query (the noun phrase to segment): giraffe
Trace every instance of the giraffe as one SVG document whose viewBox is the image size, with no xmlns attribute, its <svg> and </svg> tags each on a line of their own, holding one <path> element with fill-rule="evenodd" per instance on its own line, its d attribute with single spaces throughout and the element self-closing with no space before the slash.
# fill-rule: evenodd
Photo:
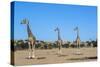
<svg viewBox="0 0 100 67">
<path fill-rule="evenodd" d="M 75 54 L 77 55 L 81 55 L 82 54 L 79 49 L 80 49 L 80 41 L 81 43 L 79 35 L 79 31 L 78 27 L 77 27 L 73 30 L 77 32 L 77 36 L 76 41 L 77 49 Z"/>
<path fill-rule="evenodd" d="M 58 27 L 54 30 L 57 31 L 58 37 L 57 43 L 58 45 L 59 50 L 58 52 L 59 56 L 62 52 L 61 51 L 61 46 L 62 48 L 61 44 L 62 46 L 62 41 L 60 35 L 60 29 Z"/>
<path fill-rule="evenodd" d="M 80 42 L 79 31 L 78 27 L 77 27 L 73 30 L 77 32 L 77 36 L 76 40 L 77 48 L 80 48 Z"/>
<path fill-rule="evenodd" d="M 22 24 L 26 24 L 27 28 L 28 40 L 28 44 L 29 48 L 28 46 L 29 53 L 29 57 L 28 58 L 30 59 L 35 58 L 35 45 L 36 39 L 34 35 L 33 35 L 31 30 L 29 26 L 29 21 L 27 19 L 23 19 L 21 23 Z"/>
</svg>

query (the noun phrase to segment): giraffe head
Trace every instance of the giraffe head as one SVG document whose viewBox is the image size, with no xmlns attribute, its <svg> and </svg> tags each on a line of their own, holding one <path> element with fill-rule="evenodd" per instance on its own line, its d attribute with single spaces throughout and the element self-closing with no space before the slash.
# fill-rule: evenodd
<svg viewBox="0 0 100 67">
<path fill-rule="evenodd" d="M 21 22 L 21 24 L 29 24 L 29 20 L 25 18 L 25 20 L 24 18 Z"/>
<path fill-rule="evenodd" d="M 59 30 L 58 26 L 55 30 L 54 28 L 54 31 L 58 31 Z"/>
</svg>

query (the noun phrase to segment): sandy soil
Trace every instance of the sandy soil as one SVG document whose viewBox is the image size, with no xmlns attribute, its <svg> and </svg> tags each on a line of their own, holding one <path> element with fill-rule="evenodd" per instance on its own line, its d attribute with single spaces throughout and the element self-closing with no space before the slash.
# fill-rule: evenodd
<svg viewBox="0 0 100 67">
<path fill-rule="evenodd" d="M 62 63 L 77 62 L 78 62 L 93 61 L 98 59 L 82 59 L 80 58 L 89 57 L 93 57 L 97 56 L 97 48 L 81 48 L 78 50 L 76 49 L 78 48 L 62 48 L 62 53 L 59 57 L 58 53 L 57 55 L 58 49 L 50 49 L 44 50 L 46 49 L 41 50 L 39 49 L 35 50 L 36 56 L 36 58 L 34 59 L 28 59 L 28 50 L 24 50 L 16 51 L 15 54 L 15 65 L 31 65 L 34 64 L 32 65 L 36 64 L 34 65 L 41 64 L 47 64 Z M 75 54 L 78 52 L 76 51 L 80 52 L 80 55 Z M 75 60 L 72 60 L 73 59 Z"/>
</svg>

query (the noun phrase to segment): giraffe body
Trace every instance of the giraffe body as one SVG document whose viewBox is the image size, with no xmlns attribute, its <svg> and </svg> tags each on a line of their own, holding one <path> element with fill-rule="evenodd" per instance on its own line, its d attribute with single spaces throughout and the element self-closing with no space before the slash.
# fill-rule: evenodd
<svg viewBox="0 0 100 67">
<path fill-rule="evenodd" d="M 24 19 L 22 22 L 22 24 L 26 24 L 27 25 L 27 29 L 28 39 L 28 43 L 29 49 L 28 47 L 29 53 L 29 58 L 35 58 L 35 43 L 36 39 L 34 35 L 33 35 L 29 26 L 29 23 L 27 19 Z"/>
<path fill-rule="evenodd" d="M 60 36 L 60 32 L 59 28 L 57 28 L 54 30 L 58 32 L 58 38 L 57 42 L 58 48 L 59 49 L 58 52 L 59 56 L 62 52 L 61 53 L 62 41 Z"/>
<path fill-rule="evenodd" d="M 76 41 L 77 48 L 80 48 L 80 42 L 79 31 L 78 27 L 77 26 L 74 30 L 77 32 L 77 36 Z"/>
<path fill-rule="evenodd" d="M 81 43 L 79 35 L 79 30 L 77 26 L 75 30 L 77 33 L 76 44 L 78 49 L 77 50 L 75 54 L 77 55 L 81 55 L 82 54 L 79 49 L 80 47 L 80 41 Z"/>
<path fill-rule="evenodd" d="M 76 40 L 77 48 L 80 48 L 80 38 L 78 36 Z"/>
</svg>

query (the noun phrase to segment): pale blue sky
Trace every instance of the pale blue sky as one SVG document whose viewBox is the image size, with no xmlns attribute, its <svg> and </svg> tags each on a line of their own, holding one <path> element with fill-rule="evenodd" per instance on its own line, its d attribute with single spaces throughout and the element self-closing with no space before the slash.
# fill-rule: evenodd
<svg viewBox="0 0 100 67">
<path fill-rule="evenodd" d="M 27 39 L 27 33 L 26 26 L 21 24 L 20 25 L 21 20 L 23 20 L 25 18 L 29 19 L 30 27 L 32 31 L 32 32 L 36 37 L 37 40 L 41 40 L 54 41 L 57 39 L 57 35 L 56 35 L 57 33 L 53 30 L 57 27 L 61 28 L 60 29 L 61 36 L 62 40 L 66 40 L 71 41 L 75 40 L 76 36 L 76 32 L 73 29 L 77 26 L 79 27 L 80 33 L 80 37 L 82 41 L 85 41 L 90 39 L 95 40 L 97 36 L 97 7 L 95 6 L 85 6 L 75 5 L 59 4 L 51 4 L 45 3 L 23 2 L 13 2 L 15 3 L 14 14 L 15 15 L 14 18 L 14 38 L 17 39 Z"/>
</svg>

